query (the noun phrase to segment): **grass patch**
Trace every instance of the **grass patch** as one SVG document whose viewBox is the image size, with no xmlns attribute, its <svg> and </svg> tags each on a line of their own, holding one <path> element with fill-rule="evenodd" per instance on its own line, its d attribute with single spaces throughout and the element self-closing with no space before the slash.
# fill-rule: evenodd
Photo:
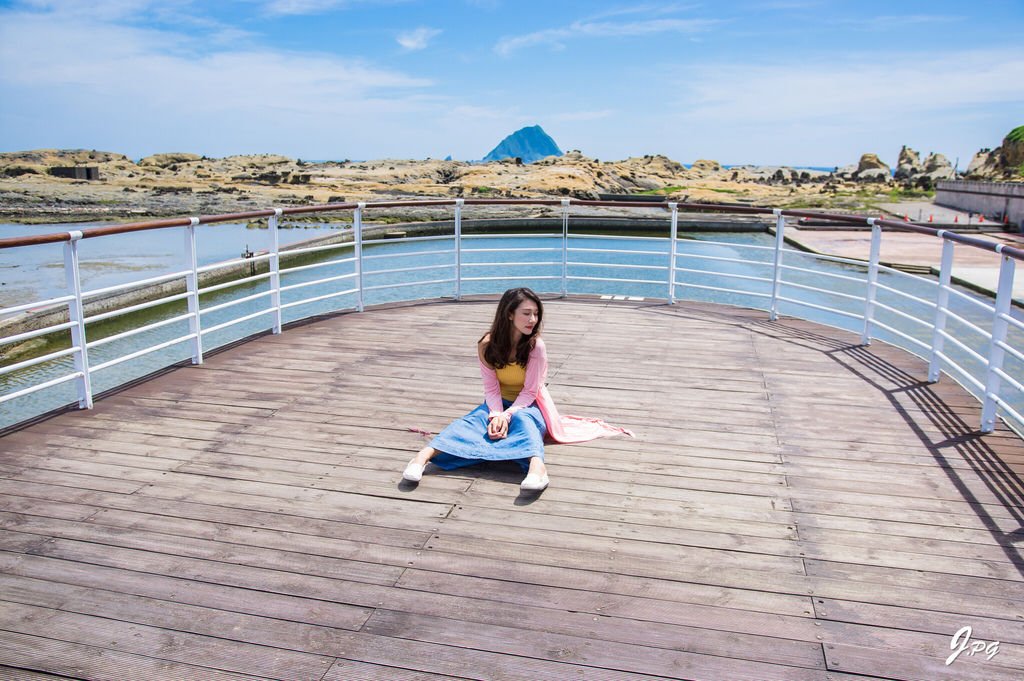
<svg viewBox="0 0 1024 681">
<path fill-rule="evenodd" d="M 908 189 L 900 187 L 895 187 L 889 190 L 888 195 L 889 199 L 893 201 L 898 201 L 906 199 L 933 199 L 935 195 L 935 190 L 912 189 Z"/>
<path fill-rule="evenodd" d="M 637 192 L 635 193 L 639 195 L 666 195 L 677 192 L 685 188 L 681 186 L 668 186 L 660 189 L 654 189 Z"/>
</svg>

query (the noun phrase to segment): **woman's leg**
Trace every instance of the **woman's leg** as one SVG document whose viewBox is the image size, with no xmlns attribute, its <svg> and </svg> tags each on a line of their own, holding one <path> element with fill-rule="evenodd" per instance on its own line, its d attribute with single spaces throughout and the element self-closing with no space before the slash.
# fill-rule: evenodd
<svg viewBox="0 0 1024 681">
<path fill-rule="evenodd" d="M 421 466 L 425 466 L 439 451 L 428 445 L 423 448 L 416 454 L 412 460 L 414 462 Z"/>
<path fill-rule="evenodd" d="M 436 449 L 428 445 L 420 450 L 407 465 L 403 472 L 403 479 L 410 482 L 418 482 L 421 480 L 426 463 L 438 453 Z"/>
<path fill-rule="evenodd" d="M 541 456 L 531 457 L 528 472 L 526 476 L 520 485 L 521 490 L 528 492 L 539 492 L 545 489 L 549 483 L 545 465 Z"/>
</svg>

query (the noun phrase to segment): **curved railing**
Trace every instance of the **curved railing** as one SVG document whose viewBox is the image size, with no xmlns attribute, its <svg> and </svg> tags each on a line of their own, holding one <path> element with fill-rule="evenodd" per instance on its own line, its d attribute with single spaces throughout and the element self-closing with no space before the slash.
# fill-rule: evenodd
<svg viewBox="0 0 1024 681">
<path fill-rule="evenodd" d="M 41 365 L 65 368 L 0 394 L 0 406 L 63 384 L 74 383 L 80 408 L 93 406 L 95 376 L 115 366 L 188 344 L 191 363 L 202 363 L 205 352 L 226 342 L 217 335 L 229 329 L 280 333 L 288 322 L 339 309 L 363 310 L 368 296 L 397 290 L 392 299 L 459 298 L 468 293 L 498 292 L 512 281 L 522 281 L 545 293 L 615 295 L 630 287 L 648 298 L 702 298 L 766 310 L 773 321 L 781 312 L 860 332 L 864 345 L 876 337 L 899 345 L 929 361 L 928 379 L 936 382 L 945 371 L 982 401 L 981 431 L 989 433 L 1000 415 L 1019 430 L 1024 421 L 1024 324 L 1013 315 L 1011 305 L 1015 260 L 1024 259 L 1024 251 L 971 236 L 895 220 L 735 205 L 571 200 L 451 199 L 328 204 L 116 225 L 21 238 L 0 239 L 0 250 L 63 242 L 66 295 L 1 309 L 0 318 L 31 312 L 37 326 L 0 338 L 0 348 L 55 334 L 71 335 L 69 345 L 0 367 L 0 381 Z M 82 240 L 140 231 L 183 227 L 186 269 L 117 286 L 83 291 L 77 246 Z M 787 216 L 872 227 L 869 261 L 808 254 L 784 245 Z M 196 254 L 197 226 L 268 218 L 272 247 L 248 260 L 199 266 Z M 550 206 L 560 215 L 561 233 L 535 234 L 527 246 L 514 234 L 463 234 L 463 209 L 474 206 Z M 765 245 L 693 240 L 679 235 L 679 212 L 720 213 L 772 216 L 776 238 Z M 937 280 L 910 274 L 879 263 L 883 228 L 918 232 L 942 239 L 943 251 Z M 452 208 L 452 234 L 377 238 L 362 225 L 366 212 L 387 208 Z M 590 220 L 573 209 L 604 206 L 667 215 L 667 238 L 573 234 L 569 227 Z M 351 212 L 352 224 L 342 242 L 281 248 L 278 223 L 283 216 Z M 951 284 L 956 244 L 992 252 L 999 260 L 999 281 L 995 299 L 971 294 Z M 142 286 L 159 291 L 140 302 L 100 309 L 97 302 Z M 90 327 L 114 319 L 129 320 L 128 329 L 102 335 L 90 333 Z M 110 351 L 130 338 L 136 347 L 130 351 Z M 178 361 L 158 360 L 149 370 Z M 187 325 L 187 331 L 176 335 L 168 330 Z M 293 266 L 281 267 L 286 256 Z"/>
</svg>

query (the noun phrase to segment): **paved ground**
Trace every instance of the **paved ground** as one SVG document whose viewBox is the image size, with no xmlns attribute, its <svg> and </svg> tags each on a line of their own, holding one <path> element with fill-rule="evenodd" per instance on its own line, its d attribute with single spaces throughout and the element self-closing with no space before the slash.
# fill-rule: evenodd
<svg viewBox="0 0 1024 681">
<path fill-rule="evenodd" d="M 997 224 L 985 219 L 977 214 L 937 205 L 927 201 L 903 201 L 905 202 L 880 204 L 879 208 L 895 217 L 907 217 L 914 221 L 944 226 L 993 226 Z"/>
<path fill-rule="evenodd" d="M 942 244 L 937 238 L 910 232 L 887 231 L 883 234 L 880 259 L 884 263 L 897 266 L 931 267 L 937 272 L 940 264 Z M 870 231 L 864 230 L 845 231 L 804 229 L 787 226 L 786 233 L 787 237 L 812 251 L 841 257 L 868 260 L 870 243 Z M 1000 257 L 995 253 L 959 244 L 955 251 L 953 276 L 962 283 L 972 287 L 994 293 L 997 287 Z M 1024 234 L 995 232 L 979 234 L 981 238 L 1020 247 L 1024 245 Z M 1024 302 L 1024 277 L 1018 269 L 1014 286 L 1014 299 Z"/>
</svg>

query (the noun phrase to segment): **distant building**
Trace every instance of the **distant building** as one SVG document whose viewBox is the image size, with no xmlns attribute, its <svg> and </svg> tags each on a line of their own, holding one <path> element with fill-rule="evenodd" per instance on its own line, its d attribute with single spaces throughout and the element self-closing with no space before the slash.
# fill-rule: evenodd
<svg viewBox="0 0 1024 681">
<path fill-rule="evenodd" d="M 50 167 L 49 172 L 52 176 L 84 180 L 99 180 L 100 178 L 98 167 L 91 167 L 77 166 L 75 167 Z"/>
</svg>

